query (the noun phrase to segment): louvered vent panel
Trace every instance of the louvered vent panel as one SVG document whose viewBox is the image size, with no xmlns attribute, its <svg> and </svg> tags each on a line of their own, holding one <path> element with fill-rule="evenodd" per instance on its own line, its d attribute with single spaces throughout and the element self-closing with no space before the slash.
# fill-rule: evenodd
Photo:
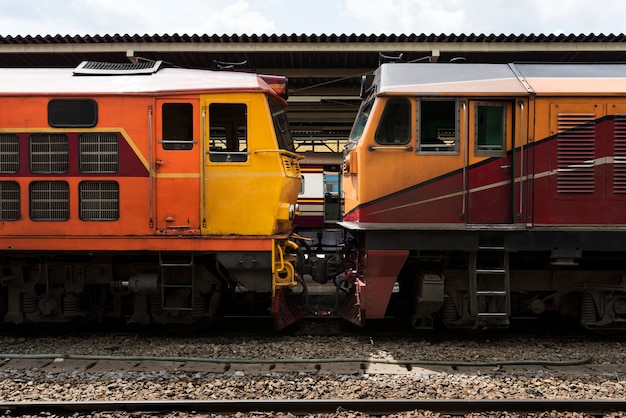
<svg viewBox="0 0 626 418">
<path fill-rule="evenodd" d="M 126 75 L 149 74 L 157 72 L 164 65 L 163 61 L 139 61 L 136 63 L 127 62 L 121 63 L 82 61 L 75 69 L 73 73 L 75 75 Z"/>
<path fill-rule="evenodd" d="M 30 168 L 32 173 L 45 174 L 58 173 L 66 173 L 69 168 L 69 150 L 68 137 L 64 134 L 48 134 L 42 133 L 40 134 L 34 134 L 30 135 Z"/>
<path fill-rule="evenodd" d="M 588 123 L 582 127 L 562 132 L 557 138 L 557 193 L 574 193 L 578 194 L 591 193 L 595 192 L 595 123 Z M 572 123 L 574 118 L 563 118 L 563 123 L 561 123 L 561 115 L 559 115 L 559 126 L 566 126 Z"/>
<path fill-rule="evenodd" d="M 614 132 L 613 145 L 614 149 L 613 172 L 613 193 L 618 194 L 626 194 L 626 115 L 617 115 L 614 124 Z"/>
<path fill-rule="evenodd" d="M 16 173 L 19 169 L 19 137 L 15 134 L 0 134 L 0 173 Z"/>
<path fill-rule="evenodd" d="M 63 221 L 69 219 L 69 188 L 68 183 L 61 181 L 35 181 L 30 184 L 30 213 L 31 219 L 41 221 Z"/>
<path fill-rule="evenodd" d="M 116 173 L 118 169 L 118 139 L 116 134 L 112 133 L 84 133 L 79 136 L 79 147 L 80 169 L 81 173 Z"/>
<path fill-rule="evenodd" d="M 21 215 L 20 206 L 20 187 L 18 183 L 14 181 L 2 181 L 0 184 L 0 220 L 5 221 L 12 221 L 20 219 Z"/>
<path fill-rule="evenodd" d="M 80 199 L 80 217 L 83 220 L 96 221 L 111 221 L 119 219 L 119 186 L 117 182 L 109 181 L 85 181 L 80 183 L 79 189 Z"/>
<path fill-rule="evenodd" d="M 561 133 L 575 128 L 586 123 L 594 121 L 596 119 L 596 115 L 593 113 L 558 113 L 558 124 L 557 128 L 559 133 Z"/>
<path fill-rule="evenodd" d="M 283 155 L 282 158 L 283 162 L 283 166 L 287 175 L 287 176 L 294 177 L 299 177 L 301 173 L 300 172 L 300 166 L 297 159 L 293 159 L 295 158 L 289 156 Z"/>
</svg>

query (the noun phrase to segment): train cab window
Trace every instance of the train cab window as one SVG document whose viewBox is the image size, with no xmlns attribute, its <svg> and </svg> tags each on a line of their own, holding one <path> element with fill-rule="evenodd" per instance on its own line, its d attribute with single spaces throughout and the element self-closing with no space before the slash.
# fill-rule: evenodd
<svg viewBox="0 0 626 418">
<path fill-rule="evenodd" d="M 280 149 L 284 149 L 288 151 L 295 152 L 295 148 L 289 125 L 287 117 L 286 109 L 270 100 L 270 108 L 275 131 L 278 143 Z"/>
<path fill-rule="evenodd" d="M 487 155 L 500 154 L 504 149 L 506 137 L 505 125 L 506 109 L 505 105 L 486 103 L 478 103 L 475 107 L 475 145 L 476 155 Z"/>
<path fill-rule="evenodd" d="M 98 120 L 98 107 L 96 101 L 92 99 L 79 98 L 77 99 L 53 99 L 48 102 L 48 122 L 50 126 L 58 128 L 65 127 L 92 127 L 96 125 Z"/>
<path fill-rule="evenodd" d="M 362 135 L 370 115 L 373 105 L 374 101 L 372 100 L 361 105 L 348 139 L 349 142 L 358 142 Z"/>
<path fill-rule="evenodd" d="M 419 100 L 418 105 L 418 149 L 420 153 L 457 153 L 459 148 L 458 145 L 458 131 L 457 124 L 458 116 L 456 100 Z"/>
<path fill-rule="evenodd" d="M 220 103 L 214 103 L 209 106 L 210 140 L 210 147 L 209 154 L 211 162 L 244 162 L 248 160 L 247 127 L 247 106 L 244 104 Z"/>
<path fill-rule="evenodd" d="M 164 150 L 191 150 L 194 144 L 193 135 L 193 105 L 190 103 L 164 103 L 161 109 L 162 113 L 162 137 L 160 142 Z"/>
<path fill-rule="evenodd" d="M 376 142 L 383 145 L 400 145 L 409 143 L 411 135 L 411 102 L 406 98 L 399 98 L 388 99 L 375 135 Z"/>
</svg>

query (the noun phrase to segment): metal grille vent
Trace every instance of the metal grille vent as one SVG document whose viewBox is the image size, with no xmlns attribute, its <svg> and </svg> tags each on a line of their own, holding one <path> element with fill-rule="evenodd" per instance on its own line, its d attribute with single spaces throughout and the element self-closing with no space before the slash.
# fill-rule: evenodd
<svg viewBox="0 0 626 418">
<path fill-rule="evenodd" d="M 81 173 L 116 173 L 118 169 L 119 152 L 118 139 L 116 133 L 84 133 L 79 136 L 79 165 Z"/>
<path fill-rule="evenodd" d="M 20 208 L 20 187 L 18 183 L 13 181 L 2 181 L 0 184 L 0 220 L 5 221 L 14 221 L 20 219 L 21 215 Z"/>
<path fill-rule="evenodd" d="M 69 188 L 68 183 L 61 181 L 35 181 L 30 184 L 30 216 L 32 220 L 45 221 L 63 221 L 69 219 Z"/>
<path fill-rule="evenodd" d="M 80 203 L 80 216 L 81 220 L 92 221 L 113 221 L 119 219 L 119 186 L 117 182 L 111 181 L 85 181 L 80 183 L 79 187 Z"/>
<path fill-rule="evenodd" d="M 581 194 L 595 192 L 595 123 L 588 123 L 579 128 L 566 131 L 558 135 L 557 140 L 557 193 L 574 193 Z"/>
<path fill-rule="evenodd" d="M 68 137 L 64 134 L 30 134 L 30 168 L 32 173 L 48 174 L 57 173 L 67 173 L 69 166 L 69 150 Z"/>
<path fill-rule="evenodd" d="M 282 158 L 283 162 L 283 166 L 285 170 L 286 175 L 292 177 L 300 177 L 300 166 L 297 160 L 289 156 L 287 156 L 283 155 Z"/>
<path fill-rule="evenodd" d="M 596 117 L 595 113 L 559 113 L 557 117 L 557 128 L 559 133 L 574 129 L 579 126 L 583 125 L 586 123 L 594 121 Z"/>
<path fill-rule="evenodd" d="M 75 75 L 132 75 L 153 74 L 163 67 L 163 61 L 139 61 L 136 63 L 127 62 L 123 63 L 97 62 L 91 61 L 83 61 L 76 67 L 73 73 Z"/>
<path fill-rule="evenodd" d="M 613 193 L 618 194 L 626 194 L 626 115 L 617 115 L 614 122 L 613 155 Z"/>
<path fill-rule="evenodd" d="M 15 134 L 0 134 L 0 173 L 16 173 L 19 169 L 19 137 Z"/>
</svg>

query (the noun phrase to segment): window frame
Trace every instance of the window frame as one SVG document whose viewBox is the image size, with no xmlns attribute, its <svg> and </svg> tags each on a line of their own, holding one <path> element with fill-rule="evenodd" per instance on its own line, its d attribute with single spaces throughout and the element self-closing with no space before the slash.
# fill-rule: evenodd
<svg viewBox="0 0 626 418">
<path fill-rule="evenodd" d="M 88 128 L 95 127 L 98 122 L 98 105 L 95 99 L 89 98 L 54 98 L 48 101 L 47 108 L 47 117 L 49 126 L 56 128 Z M 66 109 L 55 109 L 54 105 L 63 103 L 68 104 L 73 103 L 77 104 L 81 103 L 84 105 L 89 105 L 89 109 L 87 106 L 81 108 L 77 107 L 70 110 Z M 54 119 L 61 115 L 74 115 L 79 114 L 79 117 L 74 120 L 66 119 L 68 120 Z M 81 119 L 86 111 L 90 111 L 90 118 Z"/>
<path fill-rule="evenodd" d="M 502 156 L 506 155 L 507 128 L 507 119 L 509 106 L 506 102 L 490 101 L 477 101 L 473 103 L 473 121 L 474 127 L 473 132 L 474 156 Z M 498 147 L 481 146 L 479 143 L 481 130 L 479 124 L 479 119 L 481 115 L 478 108 L 497 108 L 501 109 L 500 143 Z"/>
<path fill-rule="evenodd" d="M 422 155 L 459 155 L 460 151 L 460 100 L 457 98 L 436 98 L 418 97 L 416 100 L 416 153 Z M 454 128 L 446 127 L 437 128 L 437 131 L 441 130 L 442 137 L 445 133 L 446 140 L 453 140 L 452 147 L 446 145 L 444 140 L 438 134 L 434 141 L 441 141 L 441 147 L 436 143 L 429 143 L 422 138 L 424 136 L 423 115 L 424 111 L 422 106 L 424 102 L 432 103 L 433 102 L 449 102 L 454 104 Z M 454 133 L 454 138 L 446 132 L 452 129 Z"/>
<path fill-rule="evenodd" d="M 383 109 L 374 134 L 374 140 L 378 146 L 402 146 L 407 145 L 411 142 L 412 134 L 412 106 L 411 101 L 408 97 L 402 96 L 393 96 L 386 98 Z M 406 117 L 407 120 L 401 122 L 406 122 L 408 126 L 406 129 L 406 138 L 399 137 L 401 141 L 391 140 L 393 141 L 386 140 L 385 142 L 381 142 L 381 134 L 379 137 L 379 133 L 383 128 L 384 124 L 387 122 L 386 117 L 394 102 L 399 102 L 402 101 L 403 105 L 407 105 L 406 114 L 402 117 Z M 394 115 L 389 116 L 391 117 L 390 122 L 395 126 L 402 126 L 400 124 L 392 122 L 401 120 Z"/>
</svg>

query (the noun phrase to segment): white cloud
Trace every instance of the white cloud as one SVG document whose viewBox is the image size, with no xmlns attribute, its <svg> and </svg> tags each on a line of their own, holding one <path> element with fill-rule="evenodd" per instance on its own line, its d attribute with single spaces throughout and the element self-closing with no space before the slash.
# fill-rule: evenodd
<svg viewBox="0 0 626 418">
<path fill-rule="evenodd" d="M 313 0 L 147 0 L 20 0 L 13 2 L 5 1 L 0 18 L 0 35 L 51 35 L 176 34 L 303 34 L 423 34 L 551 34 L 555 33 L 596 34 L 620 34 L 626 30 L 626 3 L 622 0 L 566 0 Z"/>
<path fill-rule="evenodd" d="M 365 33 L 377 33 L 395 34 L 404 33 L 408 34 L 415 33 L 458 33 L 459 28 L 468 26 L 466 13 L 457 1 L 417 0 L 397 0 L 393 1 L 385 0 L 345 0 L 346 12 L 359 22 L 361 28 L 371 28 L 371 30 L 366 30 Z"/>
<path fill-rule="evenodd" d="M 276 26 L 274 22 L 256 11 L 250 10 L 249 5 L 246 1 L 239 0 L 225 7 L 219 12 L 210 14 L 202 26 L 202 31 L 207 33 L 226 34 L 270 34 L 276 32 Z"/>
</svg>

